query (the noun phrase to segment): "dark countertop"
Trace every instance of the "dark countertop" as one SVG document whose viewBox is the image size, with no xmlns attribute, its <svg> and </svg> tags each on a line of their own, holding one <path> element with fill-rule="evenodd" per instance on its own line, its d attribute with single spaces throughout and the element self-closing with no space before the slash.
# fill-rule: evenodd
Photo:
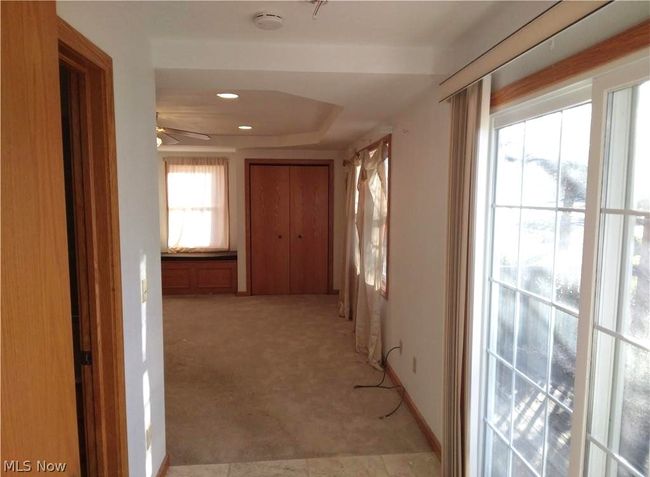
<svg viewBox="0 0 650 477">
<path fill-rule="evenodd" d="M 222 252 L 207 252 L 185 253 L 161 253 L 161 261 L 187 260 L 237 260 L 237 251 L 224 251 Z"/>
</svg>

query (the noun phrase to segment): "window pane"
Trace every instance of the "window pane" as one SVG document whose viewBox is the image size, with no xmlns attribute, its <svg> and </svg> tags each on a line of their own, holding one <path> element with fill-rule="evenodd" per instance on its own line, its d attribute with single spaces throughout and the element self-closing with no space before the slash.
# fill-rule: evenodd
<svg viewBox="0 0 650 477">
<path fill-rule="evenodd" d="M 493 262 L 493 277 L 506 283 L 517 285 L 517 279 L 519 228 L 520 210 L 517 208 L 503 208 L 497 207 L 495 210 L 494 225 Z"/>
<path fill-rule="evenodd" d="M 597 338 L 595 351 L 594 384 L 592 391 L 593 401 L 589 432 L 594 438 L 614 451 L 641 473 L 647 474 L 650 455 L 650 353 L 636 346 L 597 331 Z"/>
<path fill-rule="evenodd" d="M 633 181 L 632 208 L 636 210 L 650 211 L 650 188 L 648 183 L 650 176 L 650 136 L 647 131 L 650 131 L 650 81 L 646 81 L 635 89 L 634 106 L 635 113 L 634 120 L 633 171 Z"/>
<path fill-rule="evenodd" d="M 559 197 L 557 206 L 569 208 L 584 208 L 586 197 L 587 168 L 588 160 L 590 131 L 591 103 L 562 111 L 562 129 Z"/>
<path fill-rule="evenodd" d="M 650 138 L 647 133 L 650 128 L 650 82 L 648 81 L 640 85 L 619 90 L 610 94 L 608 109 L 607 153 L 606 162 L 607 180 L 605 184 L 604 204 L 608 208 L 650 211 L 650 190 L 647 179 L 650 175 Z"/>
<path fill-rule="evenodd" d="M 626 283 L 622 331 L 625 335 L 644 342 L 650 347 L 650 217 L 627 217 L 629 230 L 627 245 L 629 257 L 625 266 L 625 275 L 623 279 Z"/>
<path fill-rule="evenodd" d="M 488 253 L 491 264 L 491 303 L 487 334 L 488 362 L 485 367 L 486 419 L 500 432 L 511 431 L 512 441 L 502 443 L 518 451 L 519 457 L 510 452 L 509 472 L 512 476 L 541 474 L 545 465 L 549 470 L 546 474 L 566 475 L 567 469 L 571 414 L 574 398 L 577 328 L 577 316 L 580 299 L 580 282 L 584 221 L 584 212 L 558 209 L 584 209 L 588 159 L 591 106 L 586 104 L 526 120 L 497 131 L 495 184 L 493 205 L 491 249 Z M 484 449 L 486 472 L 492 471 L 491 457 L 497 451 L 490 441 Z M 509 381 L 517 383 L 514 396 L 510 395 Z M 511 416 L 510 403 L 517 409 Z M 545 432 L 547 418 L 550 426 Z"/>
<path fill-rule="evenodd" d="M 561 406 L 548 399 L 548 428 L 547 445 L 546 468 L 546 475 L 551 476 L 568 475 L 570 451 L 571 413 Z"/>
<path fill-rule="evenodd" d="M 520 260 L 521 262 L 520 283 L 521 288 L 545 297 L 551 298 L 553 275 L 553 259 L 555 236 L 555 211 L 527 210 L 523 209 L 522 214 L 522 220 Z"/>
<path fill-rule="evenodd" d="M 497 166 L 497 173 L 495 199 L 495 204 L 506 205 L 519 205 L 521 202 L 521 184 L 523 145 L 524 138 L 524 122 L 503 128 L 498 131 Z"/>
<path fill-rule="evenodd" d="M 486 447 L 488 458 L 485 465 L 485 477 L 507 477 L 508 473 L 508 469 L 509 449 L 506 443 L 490 429 L 488 427 L 486 434 Z"/>
<path fill-rule="evenodd" d="M 630 87 L 613 93 L 609 95 L 608 112 L 609 120 L 607 144 L 606 149 L 607 153 L 605 166 L 606 174 L 606 179 L 603 190 L 604 206 L 611 209 L 625 209 L 627 204 L 627 184 L 629 164 L 629 143 L 631 123 L 632 100 L 633 92 Z"/>
<path fill-rule="evenodd" d="M 548 355 L 548 337 L 551 308 L 537 300 L 526 296 L 521 296 L 518 328 L 516 368 L 522 372 L 541 387 L 546 387 Z"/>
<path fill-rule="evenodd" d="M 550 388 L 550 394 L 561 402 L 573 410 L 576 356 L 577 334 L 577 329 L 578 319 L 561 311 L 557 310 L 555 312 L 551 365 Z"/>
<path fill-rule="evenodd" d="M 513 365 L 514 331 L 516 304 L 516 292 L 507 288 L 497 285 L 493 285 L 492 312 L 492 320 L 497 321 L 492 327 L 490 345 L 490 349 Z"/>
<path fill-rule="evenodd" d="M 512 464 L 511 475 L 514 477 L 534 477 L 535 475 L 524 463 L 516 454 L 513 454 L 512 459 Z"/>
<path fill-rule="evenodd" d="M 645 343 L 650 347 L 650 218 L 638 216 L 629 216 L 610 214 L 604 214 L 602 222 L 604 231 L 602 238 L 601 268 L 602 282 L 600 293 L 599 313 L 598 320 L 601 325 L 614 331 L 618 331 L 628 337 Z M 620 293 L 610 293 L 615 290 Z"/>
<path fill-rule="evenodd" d="M 541 474 L 544 443 L 544 428 L 546 399 L 544 393 L 517 375 L 515 381 L 515 401 L 513 431 L 513 445 L 527 461 L 537 472 Z"/>
<path fill-rule="evenodd" d="M 576 311 L 579 311 L 580 292 L 580 284 L 584 223 L 584 213 L 575 213 L 559 212 L 558 217 L 558 239 L 555 256 L 555 285 L 557 302 Z"/>
<path fill-rule="evenodd" d="M 649 468 L 650 438 L 650 353 L 630 344 L 620 342 L 620 365 L 623 370 L 620 409 L 620 425 L 616 426 L 614 430 L 618 435 L 613 436 L 620 438 L 618 449 L 619 455 L 625 459 L 637 470 L 647 476 Z"/>
<path fill-rule="evenodd" d="M 556 207 L 558 170 L 560 146 L 561 113 L 554 113 L 526 121 L 524 155 L 522 201 L 523 205 Z"/>
<path fill-rule="evenodd" d="M 618 477 L 636 477 L 636 474 L 631 471 L 624 465 L 612 459 L 610 465 L 612 469 L 611 475 Z"/>
<path fill-rule="evenodd" d="M 619 295 L 622 261 L 623 240 L 625 224 L 625 215 L 603 214 L 601 221 L 601 227 L 602 231 L 600 247 L 600 255 L 599 259 L 600 265 L 599 275 L 600 287 L 598 299 L 599 310 L 597 316 L 597 322 L 602 326 L 616 332 L 619 310 Z"/>
<path fill-rule="evenodd" d="M 489 369 L 488 374 L 488 397 L 486 418 L 503 436 L 510 436 L 512 396 L 512 378 L 513 374 L 512 370 L 491 356 L 488 362 Z"/>
</svg>

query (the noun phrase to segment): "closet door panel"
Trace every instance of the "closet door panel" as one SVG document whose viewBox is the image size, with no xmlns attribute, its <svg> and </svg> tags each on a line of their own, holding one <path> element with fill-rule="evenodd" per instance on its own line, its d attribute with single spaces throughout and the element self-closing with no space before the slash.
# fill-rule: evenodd
<svg viewBox="0 0 650 477">
<path fill-rule="evenodd" d="M 325 166 L 292 166 L 291 171 L 291 267 L 290 275 L 291 293 L 302 294 L 310 293 L 319 294 L 328 293 L 329 198 L 329 168 Z"/>
<path fill-rule="evenodd" d="M 252 294 L 288 294 L 290 290 L 290 166 L 283 166 L 251 165 L 250 170 L 250 204 L 251 282 Z"/>
</svg>

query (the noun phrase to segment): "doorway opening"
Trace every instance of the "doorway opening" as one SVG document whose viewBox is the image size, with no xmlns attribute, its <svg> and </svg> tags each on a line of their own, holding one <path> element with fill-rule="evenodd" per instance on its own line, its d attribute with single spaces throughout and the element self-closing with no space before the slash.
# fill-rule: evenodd
<svg viewBox="0 0 650 477">
<path fill-rule="evenodd" d="M 82 176 L 82 160 L 80 134 L 83 130 L 83 124 L 80 117 L 80 84 L 82 80 L 81 74 L 61 61 L 59 67 L 64 169 L 69 272 L 75 384 L 80 464 L 83 475 L 96 475 L 96 460 L 94 456 L 94 429 L 91 336 L 86 266 L 87 260 L 85 243 L 84 196 Z"/>
</svg>

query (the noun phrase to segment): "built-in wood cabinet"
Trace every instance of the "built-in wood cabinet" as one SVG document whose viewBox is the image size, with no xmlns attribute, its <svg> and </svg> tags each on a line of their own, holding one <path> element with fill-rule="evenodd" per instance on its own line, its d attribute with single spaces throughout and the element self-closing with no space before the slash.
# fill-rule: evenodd
<svg viewBox="0 0 650 477">
<path fill-rule="evenodd" d="M 161 262 L 162 268 L 162 289 L 164 295 L 181 294 L 203 294 L 236 293 L 237 289 L 237 263 L 236 256 L 231 255 L 189 254 L 163 255 Z"/>
<path fill-rule="evenodd" d="M 267 164 L 252 163 L 248 165 L 248 221 L 250 290 L 252 294 L 323 294 L 329 292 L 331 272 L 331 165 L 327 163 L 313 164 L 293 163 Z"/>
</svg>

